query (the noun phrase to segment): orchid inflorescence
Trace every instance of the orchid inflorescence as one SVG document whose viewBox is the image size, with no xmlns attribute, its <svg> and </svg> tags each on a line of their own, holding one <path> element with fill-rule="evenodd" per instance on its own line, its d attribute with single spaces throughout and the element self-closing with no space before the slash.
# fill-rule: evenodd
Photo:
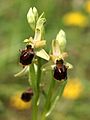
<svg viewBox="0 0 90 120">
<path fill-rule="evenodd" d="M 62 30 L 60 30 L 56 37 L 52 42 L 51 50 L 50 50 L 49 54 L 45 51 L 44 47 L 46 44 L 46 40 L 45 40 L 43 35 L 44 29 L 44 25 L 46 21 L 46 20 L 44 17 L 44 13 L 43 13 L 39 16 L 37 9 L 34 7 L 32 8 L 30 8 L 28 13 L 27 14 L 27 19 L 30 26 L 33 30 L 35 33 L 34 37 L 31 37 L 31 36 L 27 39 L 24 40 L 25 45 L 25 49 L 21 50 L 20 51 L 20 64 L 21 64 L 23 68 L 19 73 L 15 74 L 15 77 L 20 76 L 21 76 L 28 73 L 29 77 L 29 80 L 30 88 L 26 90 L 26 91 L 22 93 L 21 98 L 23 101 L 28 102 L 32 99 L 33 104 L 32 119 L 34 120 L 38 119 L 37 115 L 38 111 L 38 107 L 40 102 L 41 93 L 42 94 L 45 96 L 45 104 L 44 109 L 41 116 L 41 120 L 45 120 L 48 115 L 50 114 L 56 103 L 56 102 L 60 97 L 63 92 L 65 86 L 67 81 L 67 70 L 71 68 L 72 68 L 72 66 L 71 64 L 66 62 L 65 59 L 68 55 L 66 52 L 64 52 L 66 44 L 66 39 L 65 32 Z M 50 79 L 49 89 L 47 90 L 44 89 L 43 77 L 47 79 L 47 76 L 42 76 L 41 77 L 42 73 L 49 72 L 51 71 L 52 77 L 49 78 L 49 75 L 48 78 L 49 79 Z M 53 90 L 54 92 L 55 86 L 58 82 L 59 85 L 57 89 L 53 95 L 52 92 Z M 46 64 L 42 64 L 42 59 L 46 60 Z"/>
</svg>

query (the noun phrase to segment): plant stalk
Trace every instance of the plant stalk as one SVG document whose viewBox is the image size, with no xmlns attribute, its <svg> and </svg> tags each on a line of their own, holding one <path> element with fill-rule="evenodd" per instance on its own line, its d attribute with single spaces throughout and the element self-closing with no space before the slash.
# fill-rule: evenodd
<svg viewBox="0 0 90 120">
<path fill-rule="evenodd" d="M 55 85 L 55 81 L 52 76 L 50 86 L 48 92 L 45 104 L 44 108 L 44 112 L 42 114 L 42 119 L 40 120 L 46 120 L 47 118 L 47 116 L 46 115 L 51 106 L 51 100 L 53 92 L 53 90 Z"/>
<path fill-rule="evenodd" d="M 39 57 L 38 60 L 37 71 L 35 71 L 34 65 L 32 65 L 34 66 L 30 65 L 30 69 L 29 73 L 30 75 L 28 76 L 31 76 L 32 80 L 29 80 L 31 83 L 29 84 L 33 86 L 32 87 L 34 92 L 33 100 L 31 101 L 33 102 L 32 107 L 32 120 L 38 120 L 38 104 L 37 104 L 39 99 L 40 91 L 40 87 L 41 73 L 41 60 Z M 30 77 L 28 78 L 30 79 Z"/>
</svg>

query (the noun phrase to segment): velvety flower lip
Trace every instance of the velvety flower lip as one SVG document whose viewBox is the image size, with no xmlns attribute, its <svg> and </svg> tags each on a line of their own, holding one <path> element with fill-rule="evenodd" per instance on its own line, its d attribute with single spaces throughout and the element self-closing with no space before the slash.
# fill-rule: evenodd
<svg viewBox="0 0 90 120">
<path fill-rule="evenodd" d="M 31 106 L 31 101 L 27 102 L 25 102 L 21 99 L 20 95 L 21 97 L 21 91 L 14 94 L 16 95 L 12 95 L 10 98 L 10 106 L 18 110 L 25 110 L 30 108 Z"/>
<path fill-rule="evenodd" d="M 67 68 L 64 64 L 64 61 L 61 59 L 56 61 L 56 66 L 54 68 L 54 77 L 55 79 L 60 81 L 60 80 L 64 79 L 65 81 L 67 78 Z"/>
<path fill-rule="evenodd" d="M 21 98 L 24 102 L 28 102 L 32 99 L 33 95 L 33 92 L 31 88 L 22 93 Z"/>
<path fill-rule="evenodd" d="M 20 63 L 23 65 L 28 65 L 32 63 L 32 60 L 34 56 L 35 55 L 34 50 L 31 45 L 28 45 L 26 46 L 27 48 L 21 51 L 20 59 Z"/>
</svg>

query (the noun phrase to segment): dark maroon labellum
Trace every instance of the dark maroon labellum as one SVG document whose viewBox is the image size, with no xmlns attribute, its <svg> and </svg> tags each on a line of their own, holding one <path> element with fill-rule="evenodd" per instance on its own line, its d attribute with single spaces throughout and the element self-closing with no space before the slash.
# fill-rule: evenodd
<svg viewBox="0 0 90 120">
<path fill-rule="evenodd" d="M 64 62 L 61 58 L 61 60 L 57 60 L 56 62 L 56 66 L 54 68 L 54 78 L 57 80 L 62 80 L 62 79 L 66 80 L 67 78 L 67 69 L 65 65 L 64 66 Z"/>
<path fill-rule="evenodd" d="M 26 49 L 21 51 L 20 59 L 20 63 L 23 65 L 28 65 L 32 63 L 32 60 L 34 56 L 34 50 L 31 45 L 27 45 L 26 47 L 28 47 Z"/>
<path fill-rule="evenodd" d="M 21 98 L 24 102 L 28 102 L 32 99 L 33 93 L 32 89 L 30 89 L 22 93 Z"/>
</svg>

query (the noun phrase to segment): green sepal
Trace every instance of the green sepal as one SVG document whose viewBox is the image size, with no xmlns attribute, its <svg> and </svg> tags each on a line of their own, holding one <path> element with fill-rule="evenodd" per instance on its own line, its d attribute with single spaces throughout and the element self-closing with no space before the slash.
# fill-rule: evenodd
<svg viewBox="0 0 90 120">
<path fill-rule="evenodd" d="M 40 49 L 42 50 L 36 52 L 36 55 L 39 57 L 44 59 L 48 61 L 50 58 L 49 56 L 44 49 Z"/>
<path fill-rule="evenodd" d="M 29 68 L 29 66 L 25 66 L 22 70 L 14 75 L 15 77 L 19 77 L 26 74 L 28 72 Z"/>
</svg>

